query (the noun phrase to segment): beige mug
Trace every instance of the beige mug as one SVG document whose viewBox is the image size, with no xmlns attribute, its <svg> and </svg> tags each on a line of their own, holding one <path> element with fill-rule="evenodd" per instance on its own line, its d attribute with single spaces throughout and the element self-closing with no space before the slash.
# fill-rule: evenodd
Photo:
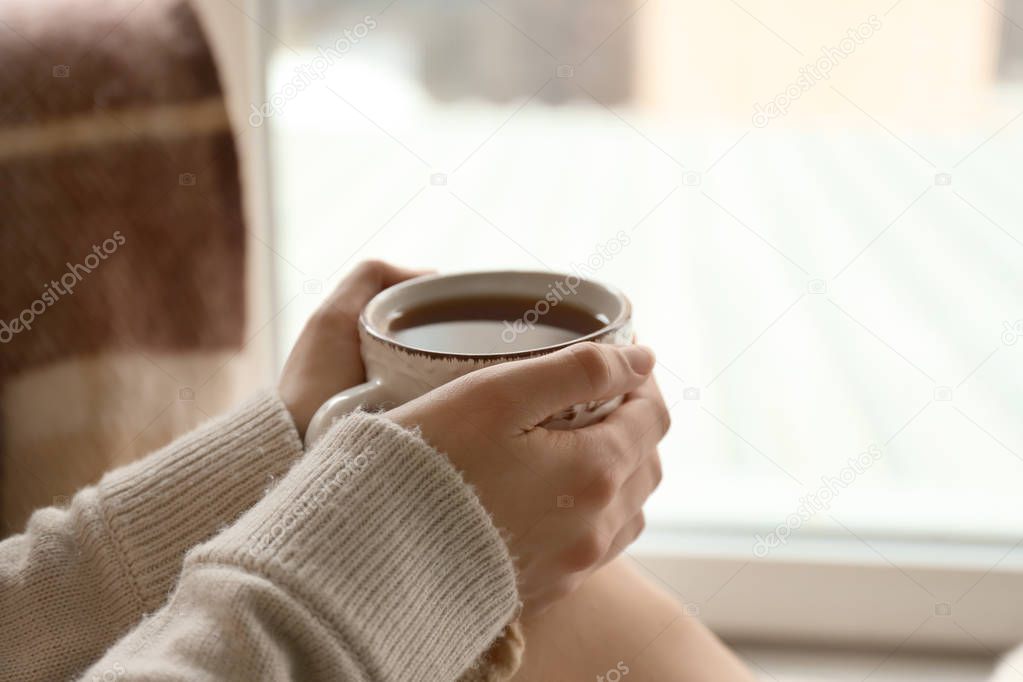
<svg viewBox="0 0 1023 682">
<path fill-rule="evenodd" d="M 536 271 L 489 271 L 418 277 L 384 290 L 366 305 L 359 318 L 360 349 L 368 381 L 333 396 L 320 407 L 311 420 L 306 435 L 307 447 L 319 439 L 337 419 L 358 408 L 384 409 L 407 402 L 443 384 L 477 369 L 504 362 L 543 355 L 582 341 L 626 345 L 633 340 L 631 305 L 627 298 L 614 288 L 575 275 Z M 506 331 L 517 332 L 537 323 L 554 307 L 565 302 L 587 311 L 606 323 L 598 330 L 561 343 L 541 347 L 511 350 L 498 347 L 487 353 L 457 353 L 417 347 L 400 342 L 389 331 L 389 324 L 401 311 L 432 303 L 467 296 L 515 296 L 535 300 L 536 304 L 519 319 L 506 322 Z M 600 419 L 620 404 L 621 396 L 610 400 L 569 406 L 543 423 L 546 428 L 568 429 L 581 427 Z"/>
</svg>

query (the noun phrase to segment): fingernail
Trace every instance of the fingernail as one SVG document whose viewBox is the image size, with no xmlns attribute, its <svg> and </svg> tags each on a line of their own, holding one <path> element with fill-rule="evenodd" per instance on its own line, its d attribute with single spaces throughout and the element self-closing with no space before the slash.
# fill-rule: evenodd
<svg viewBox="0 0 1023 682">
<path fill-rule="evenodd" d="M 640 345 L 631 345 L 623 348 L 622 352 L 633 371 L 639 374 L 647 374 L 651 372 L 655 363 L 655 356 L 653 352 L 649 347 Z"/>
</svg>

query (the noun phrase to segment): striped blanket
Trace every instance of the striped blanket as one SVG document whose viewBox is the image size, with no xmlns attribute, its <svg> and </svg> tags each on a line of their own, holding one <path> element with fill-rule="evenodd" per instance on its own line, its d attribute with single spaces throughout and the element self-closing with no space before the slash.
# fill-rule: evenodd
<svg viewBox="0 0 1023 682">
<path fill-rule="evenodd" d="M 245 239 L 236 156 L 216 70 L 196 17 L 184 0 L 7 0 L 0 15 L 0 293 L 0 537 L 20 531 L 31 510 L 58 502 L 110 469 L 146 453 L 227 406 L 251 388 L 239 367 L 245 336 Z"/>
</svg>

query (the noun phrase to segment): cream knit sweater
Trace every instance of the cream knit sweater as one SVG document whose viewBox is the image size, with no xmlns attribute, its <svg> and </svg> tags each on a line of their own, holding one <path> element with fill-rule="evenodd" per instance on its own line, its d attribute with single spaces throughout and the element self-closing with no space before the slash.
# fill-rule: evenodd
<svg viewBox="0 0 1023 682">
<path fill-rule="evenodd" d="M 518 604 L 514 570 L 505 545 L 479 501 L 447 460 L 415 435 L 382 418 L 358 413 L 339 422 L 317 446 L 304 455 L 289 414 L 274 395 L 260 398 L 79 492 L 66 509 L 46 508 L 32 515 L 25 533 L 0 543 L 0 680 L 288 680 L 453 680 L 470 667 L 513 617 Z"/>
</svg>

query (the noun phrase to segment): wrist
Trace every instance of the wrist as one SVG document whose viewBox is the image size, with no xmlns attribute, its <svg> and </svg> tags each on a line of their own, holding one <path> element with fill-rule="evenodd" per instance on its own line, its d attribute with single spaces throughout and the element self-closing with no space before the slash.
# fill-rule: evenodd
<svg viewBox="0 0 1023 682">
<path fill-rule="evenodd" d="M 385 633 L 373 655 L 402 652 L 400 656 L 375 661 L 388 679 L 454 679 L 493 641 L 512 618 L 518 606 L 515 572 L 507 548 L 478 499 L 445 458 L 415 435 L 378 416 L 358 412 L 339 421 L 292 469 L 278 485 L 231 527 L 188 555 L 186 572 L 217 564 L 237 565 L 303 598 L 343 641 L 355 631 Z M 408 645 L 419 640 L 445 643 L 424 648 Z"/>
<path fill-rule="evenodd" d="M 269 393 L 207 423 L 143 459 L 105 475 L 97 487 L 104 523 L 113 537 L 145 608 L 156 609 L 174 584 L 186 551 L 207 539 L 262 498 L 268 486 L 283 475 L 302 453 L 301 442 L 283 403 L 275 396 Z"/>
</svg>

